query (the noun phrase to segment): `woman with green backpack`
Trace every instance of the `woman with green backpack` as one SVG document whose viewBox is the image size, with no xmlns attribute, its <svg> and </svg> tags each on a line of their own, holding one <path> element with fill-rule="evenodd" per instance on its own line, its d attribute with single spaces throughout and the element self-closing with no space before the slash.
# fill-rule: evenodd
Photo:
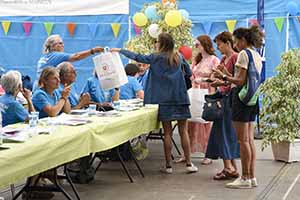
<svg viewBox="0 0 300 200">
<path fill-rule="evenodd" d="M 227 183 L 226 187 L 233 188 L 243 189 L 257 187 L 257 181 L 255 177 L 255 165 L 256 153 L 254 141 L 254 123 L 258 110 L 258 96 L 257 92 L 260 82 L 260 75 L 262 68 L 262 59 L 258 52 L 254 49 L 262 47 L 263 40 L 263 34 L 257 25 L 250 28 L 238 28 L 233 32 L 234 46 L 239 53 L 236 64 L 235 63 L 234 77 L 221 70 L 217 69 L 213 70 L 215 76 L 221 79 L 232 86 L 232 117 L 233 125 L 237 134 L 239 145 L 240 143 L 240 153 L 242 168 L 242 176 L 231 183 Z"/>
</svg>

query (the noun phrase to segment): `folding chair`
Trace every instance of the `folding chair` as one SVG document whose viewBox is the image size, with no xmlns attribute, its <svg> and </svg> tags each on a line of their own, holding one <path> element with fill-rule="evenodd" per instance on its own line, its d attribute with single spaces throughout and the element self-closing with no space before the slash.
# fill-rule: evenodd
<svg viewBox="0 0 300 200">
<path fill-rule="evenodd" d="M 95 154 L 91 162 L 92 163 L 94 162 L 97 157 L 100 161 L 97 166 L 95 170 L 97 171 L 103 163 L 109 161 L 111 156 L 111 155 L 115 153 L 117 155 L 117 159 L 121 164 L 125 172 L 131 183 L 135 182 L 130 174 L 128 169 L 120 152 L 120 146 L 122 145 L 120 145 L 114 148 L 103 152 L 99 152 Z M 134 162 L 139 172 L 144 179 L 144 174 L 140 166 L 139 165 L 137 160 L 136 157 L 135 157 L 131 147 L 130 144 L 129 145 L 129 152 L 130 156 Z M 129 140 L 128 142 L 129 143 Z"/>
</svg>

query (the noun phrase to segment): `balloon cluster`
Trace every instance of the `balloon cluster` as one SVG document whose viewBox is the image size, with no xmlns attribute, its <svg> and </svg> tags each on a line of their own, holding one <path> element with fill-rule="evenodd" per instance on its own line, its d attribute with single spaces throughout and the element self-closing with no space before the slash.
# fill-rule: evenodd
<svg viewBox="0 0 300 200">
<path fill-rule="evenodd" d="M 152 5 L 147 7 L 144 11 L 145 12 L 137 12 L 133 17 L 133 21 L 136 26 L 141 27 L 146 26 L 150 20 L 151 25 L 149 26 L 148 31 L 149 35 L 154 38 L 157 38 L 158 36 L 162 31 L 159 26 L 156 22 L 157 22 L 163 18 L 164 17 L 158 14 L 156 6 Z M 175 8 L 176 0 L 162 0 L 163 5 L 167 6 L 172 8 L 165 14 L 164 19 L 165 23 L 169 26 L 172 27 L 176 27 L 182 24 L 183 19 L 187 20 L 189 19 L 189 15 L 188 11 L 184 10 L 185 9 L 177 10 Z"/>
<path fill-rule="evenodd" d="M 182 9 L 178 9 L 178 5 L 176 4 L 176 0 L 161 0 L 161 2 L 156 2 L 145 4 L 141 10 L 134 14 L 133 19 L 135 31 L 137 35 L 126 43 L 127 48 L 133 51 L 146 54 L 154 52 L 154 42 L 162 32 L 167 32 L 172 35 L 175 41 L 175 46 L 182 55 L 188 60 L 192 57 L 192 50 L 193 38 L 191 33 L 192 23 L 189 18 L 189 14 L 187 10 Z"/>
<path fill-rule="evenodd" d="M 300 8 L 298 3 L 294 1 L 289 1 L 287 4 L 287 10 L 290 15 L 293 16 L 297 15 L 300 11 Z"/>
</svg>

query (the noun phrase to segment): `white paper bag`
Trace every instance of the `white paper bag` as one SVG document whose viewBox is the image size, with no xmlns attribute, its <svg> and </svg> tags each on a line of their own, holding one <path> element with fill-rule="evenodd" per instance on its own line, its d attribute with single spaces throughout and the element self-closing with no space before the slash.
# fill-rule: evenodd
<svg viewBox="0 0 300 200">
<path fill-rule="evenodd" d="M 188 90 L 188 94 L 190 99 L 191 106 L 190 104 L 191 118 L 189 121 L 205 123 L 209 123 L 203 119 L 202 118 L 203 107 L 205 102 L 205 95 L 208 94 L 208 89 L 192 88 Z"/>
<path fill-rule="evenodd" d="M 123 64 L 120 57 L 119 53 L 115 52 L 106 52 L 94 57 L 93 56 L 93 60 L 95 67 L 96 72 L 102 88 L 105 89 L 110 89 L 119 87 L 122 85 L 126 84 L 128 81 Z"/>
</svg>

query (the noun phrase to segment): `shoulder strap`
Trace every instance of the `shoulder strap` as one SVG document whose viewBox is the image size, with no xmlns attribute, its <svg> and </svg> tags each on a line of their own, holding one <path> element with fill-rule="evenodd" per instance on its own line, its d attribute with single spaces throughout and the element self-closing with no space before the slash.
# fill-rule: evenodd
<svg viewBox="0 0 300 200">
<path fill-rule="evenodd" d="M 248 66 L 249 67 L 253 65 L 249 64 L 253 62 L 254 66 L 255 64 L 253 58 L 253 56 L 250 50 L 249 49 L 245 49 L 246 52 L 248 56 L 249 61 Z"/>
</svg>

